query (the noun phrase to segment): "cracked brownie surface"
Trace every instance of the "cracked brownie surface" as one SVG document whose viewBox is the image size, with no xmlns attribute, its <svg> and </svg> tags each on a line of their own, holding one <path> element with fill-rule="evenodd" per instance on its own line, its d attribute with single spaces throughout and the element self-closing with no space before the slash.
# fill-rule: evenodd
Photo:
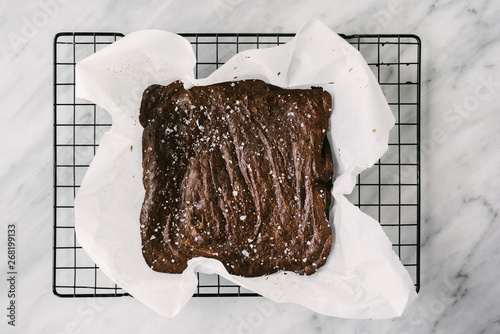
<svg viewBox="0 0 500 334">
<path fill-rule="evenodd" d="M 252 277 L 269 274 L 284 270 L 309 275 L 324 265 L 332 247 L 332 230 L 328 221 L 333 173 L 332 156 L 327 137 L 332 101 L 330 94 L 322 89 L 283 89 L 258 80 L 251 80 L 192 87 L 187 90 L 179 80 L 167 86 L 153 85 L 144 90 L 139 119 L 144 129 L 142 142 L 143 158 L 143 182 L 146 191 L 140 217 L 143 254 L 147 263 L 155 272 L 180 273 L 186 268 L 188 259 L 202 256 L 220 260 L 230 274 Z"/>
</svg>

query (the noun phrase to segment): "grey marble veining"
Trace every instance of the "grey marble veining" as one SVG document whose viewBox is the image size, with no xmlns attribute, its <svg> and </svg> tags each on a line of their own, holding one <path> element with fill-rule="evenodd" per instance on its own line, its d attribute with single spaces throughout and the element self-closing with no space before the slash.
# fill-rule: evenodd
<svg viewBox="0 0 500 334">
<path fill-rule="evenodd" d="M 500 70 L 498 59 L 500 52 L 500 3 L 490 0 L 464 1 L 377 1 L 368 3 L 329 1 L 254 1 L 242 0 L 113 2 L 109 1 L 70 2 L 66 0 L 41 0 L 18 2 L 2 1 L 0 16 L 2 47 L 0 51 L 0 107 L 1 161 L 0 170 L 2 231 L 0 235 L 0 249 L 6 250 L 6 223 L 16 221 L 18 228 L 18 327 L 7 326 L 4 314 L 0 325 L 2 333 L 99 333 L 113 332 L 136 333 L 148 332 L 265 333 L 500 333 L 500 286 L 497 281 L 500 270 L 500 200 L 498 168 L 500 164 Z M 192 299 L 177 317 L 170 319 L 161 318 L 132 298 L 92 299 L 63 299 L 55 297 L 51 292 L 52 235 L 52 38 L 59 31 L 116 31 L 127 33 L 148 27 L 180 32 L 294 32 L 311 17 L 316 17 L 336 31 L 346 33 L 413 33 L 422 37 L 422 249 L 421 290 L 419 298 L 399 319 L 372 321 L 349 320 L 325 317 L 295 305 L 270 304 L 259 298 Z M 2 281 L 6 271 L 6 257 L 1 255 Z M 2 301 L 1 310 L 6 308 L 5 286 L 2 282 Z"/>
</svg>

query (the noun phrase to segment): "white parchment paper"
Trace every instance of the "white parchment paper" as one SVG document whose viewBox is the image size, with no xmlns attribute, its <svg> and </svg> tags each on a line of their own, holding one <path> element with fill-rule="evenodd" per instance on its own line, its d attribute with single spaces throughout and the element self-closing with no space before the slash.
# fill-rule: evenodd
<svg viewBox="0 0 500 334">
<path fill-rule="evenodd" d="M 408 273 L 392 249 L 391 243 L 378 223 L 349 202 L 344 196 L 352 191 L 358 174 L 375 163 L 388 148 L 389 130 L 394 126 L 394 118 L 375 78 L 359 52 L 320 22 L 314 20 L 307 23 L 289 43 L 274 48 L 245 51 L 235 56 L 206 79 L 195 80 L 193 73 L 196 60 L 190 43 L 182 37 L 165 31 L 151 30 L 135 32 L 78 63 L 76 69 L 76 96 L 92 101 L 111 113 L 113 124 L 111 130 L 105 134 L 75 200 L 75 227 L 79 243 L 107 276 L 137 299 L 164 316 L 175 316 L 193 295 L 197 285 L 196 272 L 214 273 L 277 302 L 297 303 L 322 314 L 350 318 L 389 318 L 399 316 L 416 297 L 414 285 Z M 220 261 L 206 258 L 193 258 L 182 275 L 153 272 L 142 257 L 139 218 L 143 198 L 141 142 L 142 128 L 137 119 L 142 93 L 152 83 L 167 85 L 175 80 L 182 80 L 187 87 L 243 79 L 260 79 L 283 88 L 321 86 L 332 94 L 334 108 L 330 123 L 329 137 L 334 155 L 335 180 L 332 192 L 336 203 L 330 213 L 334 228 L 334 245 L 326 265 L 312 276 L 300 276 L 290 272 L 255 278 L 247 278 L 229 275 Z"/>
</svg>

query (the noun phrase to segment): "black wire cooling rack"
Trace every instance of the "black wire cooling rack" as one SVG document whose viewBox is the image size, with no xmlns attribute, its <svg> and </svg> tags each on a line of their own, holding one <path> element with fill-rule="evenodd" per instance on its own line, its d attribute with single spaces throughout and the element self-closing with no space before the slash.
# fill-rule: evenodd
<svg viewBox="0 0 500 334">
<path fill-rule="evenodd" d="M 357 185 L 348 198 L 364 212 L 378 220 L 391 241 L 394 249 L 413 279 L 417 292 L 420 287 L 420 104 L 421 42 L 416 35 L 341 35 L 350 43 L 359 50 L 378 79 L 396 119 L 396 126 L 391 130 L 388 151 L 375 166 L 358 176 Z M 107 112 L 93 104 L 75 98 L 75 64 L 79 61 L 123 37 L 121 33 L 65 32 L 56 34 L 54 41 L 54 192 L 53 293 L 62 297 L 114 297 L 128 295 L 103 274 L 77 243 L 74 231 L 74 199 L 87 169 L 98 147 L 102 136 L 111 127 L 111 120 Z M 195 70 L 196 77 L 206 77 L 236 53 L 247 49 L 272 47 L 289 41 L 295 34 L 211 33 L 181 34 L 191 42 L 198 61 Z M 256 296 L 253 292 L 244 289 L 216 275 L 199 274 L 195 296 Z"/>
</svg>

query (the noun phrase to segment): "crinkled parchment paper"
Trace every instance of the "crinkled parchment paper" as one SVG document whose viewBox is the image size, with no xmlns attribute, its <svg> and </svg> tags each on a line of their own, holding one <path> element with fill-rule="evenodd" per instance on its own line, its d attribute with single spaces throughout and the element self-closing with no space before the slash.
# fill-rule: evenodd
<svg viewBox="0 0 500 334">
<path fill-rule="evenodd" d="M 352 192 L 358 174 L 375 163 L 388 148 L 389 131 L 394 125 L 393 115 L 374 76 L 359 52 L 320 22 L 314 20 L 307 23 L 290 42 L 277 47 L 240 52 L 206 79 L 195 80 L 193 71 L 196 61 L 190 42 L 175 34 L 156 30 L 137 31 L 76 64 L 76 96 L 92 101 L 112 114 L 112 129 L 104 135 L 97 153 L 82 183 L 75 201 L 75 222 L 78 241 L 105 274 L 137 299 L 164 316 L 175 316 L 193 295 L 197 285 L 196 272 L 214 273 L 277 302 L 297 303 L 322 314 L 350 318 L 389 318 L 399 316 L 417 296 L 412 280 L 392 249 L 391 244 L 378 222 L 360 211 L 343 196 Z M 138 121 L 139 108 L 143 90 L 152 83 L 167 85 L 175 80 L 182 80 L 186 87 L 243 79 L 260 79 L 283 88 L 321 86 L 332 94 L 334 108 L 330 123 L 329 138 L 334 156 L 335 180 L 332 192 L 335 200 L 330 216 L 335 230 L 333 249 L 325 266 L 310 276 L 300 276 L 290 272 L 255 278 L 247 278 L 229 275 L 220 261 L 206 258 L 193 258 L 182 275 L 153 272 L 142 257 L 139 219 L 144 193 L 142 178 L 141 136 L 143 130 Z"/>
</svg>

